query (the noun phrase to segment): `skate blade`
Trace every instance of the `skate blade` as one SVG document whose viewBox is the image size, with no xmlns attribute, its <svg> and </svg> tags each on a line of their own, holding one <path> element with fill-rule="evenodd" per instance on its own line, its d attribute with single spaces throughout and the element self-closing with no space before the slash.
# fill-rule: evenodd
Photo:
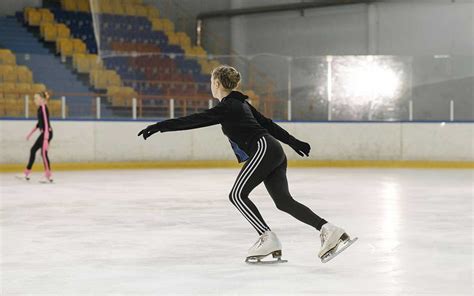
<svg viewBox="0 0 474 296">
<path fill-rule="evenodd" d="M 245 262 L 248 264 L 256 265 L 260 265 L 260 264 L 264 265 L 269 264 L 273 264 L 286 263 L 289 261 L 279 258 L 277 260 L 273 260 L 265 261 L 259 260 L 253 261 L 253 259 L 251 259 L 247 258 Z"/>
<path fill-rule="evenodd" d="M 53 184 L 54 183 L 53 180 L 41 180 L 37 182 L 40 182 L 38 183 L 45 184 Z"/>
<path fill-rule="evenodd" d="M 15 176 L 16 179 L 24 181 L 30 181 L 30 177 L 19 176 Z"/>
<path fill-rule="evenodd" d="M 345 250 L 359 239 L 356 237 L 352 239 L 348 239 L 344 241 L 339 243 L 336 247 L 331 250 L 325 255 L 321 258 L 321 262 L 324 263 L 326 263 L 330 261 Z"/>
<path fill-rule="evenodd" d="M 266 255 L 258 256 L 251 256 L 246 258 L 245 262 L 249 264 L 272 264 L 285 263 L 289 261 L 281 259 L 281 251 L 276 251 Z M 270 260 L 262 261 L 262 259 L 270 255 L 271 255 L 277 260 Z"/>
</svg>

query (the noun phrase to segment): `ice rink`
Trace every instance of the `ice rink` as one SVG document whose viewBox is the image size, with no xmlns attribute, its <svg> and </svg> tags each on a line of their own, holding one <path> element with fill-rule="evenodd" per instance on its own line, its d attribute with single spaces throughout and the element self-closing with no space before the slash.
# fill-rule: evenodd
<svg viewBox="0 0 474 296">
<path fill-rule="evenodd" d="M 283 257 L 290 262 L 284 264 L 257 266 L 244 263 L 246 251 L 258 238 L 253 229 L 227 199 L 238 169 L 145 170 L 56 172 L 56 185 L 37 184 L 39 173 L 28 183 L 14 179 L 12 174 L 1 174 L 1 295 L 289 295 L 473 295 L 473 170 L 347 169 L 289 169 L 288 173 L 290 189 L 295 199 L 307 205 L 324 218 L 345 228 L 350 235 L 359 237 L 359 241 L 331 262 L 323 265 L 316 255 L 320 245 L 318 232 L 275 208 L 262 184 L 250 196 L 283 243 Z"/>
</svg>

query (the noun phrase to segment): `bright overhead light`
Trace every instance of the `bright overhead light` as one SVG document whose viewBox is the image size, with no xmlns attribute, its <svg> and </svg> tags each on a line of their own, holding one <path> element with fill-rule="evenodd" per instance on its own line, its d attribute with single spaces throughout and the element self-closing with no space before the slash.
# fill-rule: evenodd
<svg viewBox="0 0 474 296">
<path fill-rule="evenodd" d="M 378 59 L 372 56 L 367 57 L 348 57 L 340 59 L 334 67 L 335 83 L 338 86 L 336 91 L 340 91 L 338 97 L 343 98 L 349 103 L 357 105 L 360 104 L 366 104 L 370 102 L 374 104 L 382 101 L 386 102 L 396 99 L 400 92 L 402 83 L 398 73 L 391 67 L 391 63 L 383 59 Z"/>
</svg>

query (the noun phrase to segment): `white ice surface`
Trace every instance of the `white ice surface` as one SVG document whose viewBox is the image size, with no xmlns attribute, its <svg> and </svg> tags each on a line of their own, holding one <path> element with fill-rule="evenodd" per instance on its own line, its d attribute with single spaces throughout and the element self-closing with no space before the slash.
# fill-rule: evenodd
<svg viewBox="0 0 474 296">
<path fill-rule="evenodd" d="M 198 170 L 158 170 L 67 172 L 56 172 L 54 185 L 38 184 L 39 172 L 29 184 L 15 179 L 12 174 L 0 174 L 1 182 L 1 295 L 282 295 L 473 295 L 473 170 L 293 169 L 288 171 L 291 192 L 294 197 L 328 220 L 345 228 L 351 236 L 359 236 L 359 241 L 331 262 L 323 265 L 316 256 L 320 243 L 317 231 L 276 209 L 262 185 L 250 195 L 266 220 L 282 241 L 284 259 L 290 260 L 286 264 L 255 266 L 243 263 L 246 251 L 257 239 L 256 233 L 228 200 L 228 193 L 239 170 L 234 169 Z"/>
</svg>

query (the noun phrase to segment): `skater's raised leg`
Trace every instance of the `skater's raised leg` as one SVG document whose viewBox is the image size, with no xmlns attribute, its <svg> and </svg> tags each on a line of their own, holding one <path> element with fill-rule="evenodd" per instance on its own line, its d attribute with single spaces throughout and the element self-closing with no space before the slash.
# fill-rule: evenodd
<svg viewBox="0 0 474 296">
<path fill-rule="evenodd" d="M 331 260 L 336 256 L 347 248 L 353 243 L 358 240 L 357 238 L 351 239 L 344 229 L 341 228 L 330 223 L 325 223 L 322 227 L 320 235 L 321 241 L 321 248 L 318 254 L 318 256 L 324 264 L 325 263 Z"/>
<path fill-rule="evenodd" d="M 321 248 L 317 256 L 324 262 L 329 261 L 358 239 L 351 240 L 345 230 L 332 224 L 321 218 L 304 205 L 294 200 L 289 192 L 286 174 L 287 165 L 286 156 L 284 162 L 278 167 L 266 178 L 264 182 L 267 189 L 276 204 L 277 208 L 291 215 L 297 219 L 315 228 L 320 231 L 321 244 Z"/>
<path fill-rule="evenodd" d="M 319 230 L 327 221 L 317 215 L 306 206 L 294 200 L 289 191 L 286 173 L 287 167 L 287 159 L 285 157 L 283 162 L 265 179 L 264 183 L 275 204 L 278 209 L 287 213 L 299 220 Z"/>
</svg>

